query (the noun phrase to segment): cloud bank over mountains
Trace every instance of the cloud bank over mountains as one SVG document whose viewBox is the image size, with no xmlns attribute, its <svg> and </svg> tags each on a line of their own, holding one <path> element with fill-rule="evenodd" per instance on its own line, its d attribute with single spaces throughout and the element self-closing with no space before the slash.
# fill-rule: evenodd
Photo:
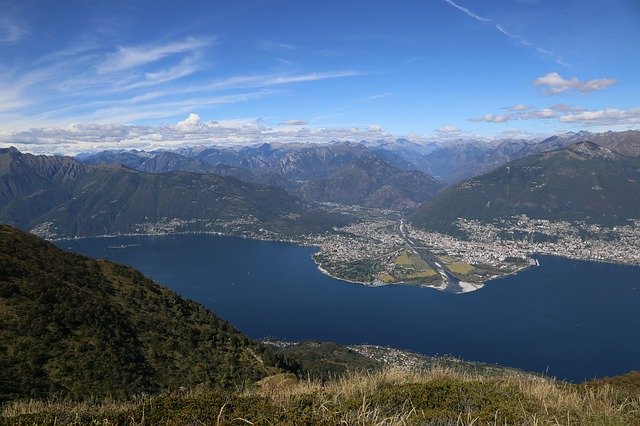
<svg viewBox="0 0 640 426">
<path fill-rule="evenodd" d="M 267 142 L 272 143 L 327 143 L 333 141 L 351 141 L 391 139 L 396 137 L 375 124 L 364 128 L 330 128 L 312 129 L 305 127 L 302 121 L 294 120 L 277 127 L 267 127 L 261 119 L 246 119 L 211 121 L 203 121 L 198 114 L 191 113 L 188 117 L 174 124 L 160 125 L 95 124 L 83 123 L 60 127 L 35 128 L 16 132 L 0 132 L 0 146 L 16 146 L 20 151 L 39 153 L 57 153 L 74 154 L 111 149 L 143 149 L 148 150 L 186 146 L 254 144 Z"/>
</svg>

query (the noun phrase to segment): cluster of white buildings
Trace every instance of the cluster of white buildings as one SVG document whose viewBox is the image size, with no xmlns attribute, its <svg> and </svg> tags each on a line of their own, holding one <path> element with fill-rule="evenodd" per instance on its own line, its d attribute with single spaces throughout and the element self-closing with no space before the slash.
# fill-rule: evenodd
<svg viewBox="0 0 640 426">
<path fill-rule="evenodd" d="M 320 247 L 320 251 L 315 258 L 328 266 L 361 260 L 374 259 L 385 256 L 403 245 L 404 241 L 395 231 L 396 222 L 388 220 L 361 222 L 335 229 L 334 233 L 312 236 L 306 242 Z"/>
<path fill-rule="evenodd" d="M 623 226 L 608 227 L 582 222 L 551 221 L 542 219 L 531 219 L 524 215 L 520 215 L 494 224 L 485 224 L 475 221 L 459 221 L 460 228 L 468 233 L 472 241 L 486 241 L 491 238 L 500 246 L 528 252 L 528 254 L 539 253 L 555 255 L 578 259 L 604 261 L 613 263 L 640 264 L 640 220 L 634 220 Z"/>
</svg>

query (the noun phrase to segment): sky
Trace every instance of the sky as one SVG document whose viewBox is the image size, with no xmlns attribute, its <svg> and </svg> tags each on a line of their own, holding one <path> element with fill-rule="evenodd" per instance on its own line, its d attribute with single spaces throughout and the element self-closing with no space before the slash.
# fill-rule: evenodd
<svg viewBox="0 0 640 426">
<path fill-rule="evenodd" d="M 269 1 L 198 1 L 0 0 L 0 146 L 15 146 L 24 151 L 43 153 L 71 153 L 120 148 L 152 149 L 191 145 L 279 142 L 328 142 L 334 140 L 373 140 L 405 137 L 417 141 L 475 138 L 536 137 L 570 131 L 602 131 L 640 128 L 640 0 L 573 0 Z"/>
</svg>

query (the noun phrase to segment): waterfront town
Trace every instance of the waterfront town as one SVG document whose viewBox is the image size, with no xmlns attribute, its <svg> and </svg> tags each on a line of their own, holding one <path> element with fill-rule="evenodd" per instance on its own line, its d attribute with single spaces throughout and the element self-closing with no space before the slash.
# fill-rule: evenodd
<svg viewBox="0 0 640 426">
<path fill-rule="evenodd" d="M 382 279 L 393 277 L 394 262 L 403 249 L 417 253 L 416 249 L 427 249 L 437 260 L 436 266 L 444 265 L 447 270 L 462 281 L 481 284 L 487 280 L 514 273 L 539 263 L 532 256 L 536 254 L 553 255 L 577 259 L 626 264 L 640 264 L 640 220 L 630 221 L 628 225 L 609 227 L 581 222 L 550 221 L 543 219 L 533 219 L 522 215 L 487 223 L 471 220 L 459 219 L 456 224 L 465 238 L 434 232 L 429 232 L 407 225 L 405 231 L 411 238 L 403 238 L 398 224 L 391 220 L 375 220 L 354 224 L 338 229 L 333 233 L 310 237 L 307 242 L 321 247 L 314 257 L 323 271 L 340 278 L 372 285 L 406 282 L 401 279 Z M 415 279 L 410 283 L 444 289 L 441 283 Z M 349 275 L 344 277 L 345 265 Z"/>
<path fill-rule="evenodd" d="M 321 272 L 342 280 L 372 286 L 398 284 L 410 284 L 457 292 L 476 291 L 488 280 L 515 273 L 539 263 L 533 256 L 538 254 L 559 256 L 576 259 L 625 264 L 640 264 L 640 220 L 630 220 L 626 225 L 609 227 L 581 222 L 552 221 L 544 219 L 535 219 L 522 215 L 485 222 L 459 218 L 455 224 L 459 231 L 456 236 L 419 229 L 406 222 L 397 212 L 343 205 L 325 204 L 325 209 L 350 215 L 355 220 L 351 224 L 320 234 L 309 234 L 297 236 L 284 235 L 262 228 L 256 219 L 248 215 L 230 220 L 200 221 L 173 218 L 139 224 L 130 235 L 161 235 L 181 233 L 204 233 L 267 240 L 291 242 L 320 248 L 313 257 Z M 51 222 L 46 222 L 31 230 L 34 234 L 51 239 L 60 238 Z M 446 284 L 456 280 L 456 287 Z"/>
</svg>

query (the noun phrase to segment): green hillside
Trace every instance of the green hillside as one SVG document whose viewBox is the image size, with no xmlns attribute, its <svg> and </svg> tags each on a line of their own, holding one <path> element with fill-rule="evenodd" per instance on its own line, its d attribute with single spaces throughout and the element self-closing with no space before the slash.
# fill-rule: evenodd
<svg viewBox="0 0 640 426">
<path fill-rule="evenodd" d="M 55 394 L 80 398 L 95 396 L 121 396 L 203 384 L 212 387 L 239 386 L 280 370 L 281 358 L 262 345 L 249 339 L 199 304 L 181 299 L 178 295 L 146 278 L 133 269 L 102 260 L 94 260 L 62 251 L 50 243 L 6 225 L 0 225 L 0 398 L 31 397 L 45 397 Z"/>
<path fill-rule="evenodd" d="M 430 202 L 416 211 L 412 218 L 414 225 L 427 229 L 441 231 L 455 231 L 453 223 L 457 218 L 474 219 L 486 221 L 523 214 L 533 218 L 574 221 L 580 220 L 607 225 L 624 224 L 631 218 L 640 218 L 640 159 L 621 155 L 589 142 L 581 142 L 567 149 L 553 151 L 520 159 L 476 178 L 467 180 L 447 189 Z"/>
<path fill-rule="evenodd" d="M 558 424 L 558 419 L 573 424 L 638 424 L 637 374 L 574 385 L 502 367 L 477 368 L 453 359 L 432 359 L 414 366 L 392 364 L 394 350 L 382 350 L 380 359 L 332 343 L 306 342 L 276 351 L 249 339 L 197 303 L 184 300 L 130 268 L 68 253 L 45 241 L 6 225 L 0 225 L 0 403 L 0 424 L 129 424 L 467 424 Z"/>
</svg>

